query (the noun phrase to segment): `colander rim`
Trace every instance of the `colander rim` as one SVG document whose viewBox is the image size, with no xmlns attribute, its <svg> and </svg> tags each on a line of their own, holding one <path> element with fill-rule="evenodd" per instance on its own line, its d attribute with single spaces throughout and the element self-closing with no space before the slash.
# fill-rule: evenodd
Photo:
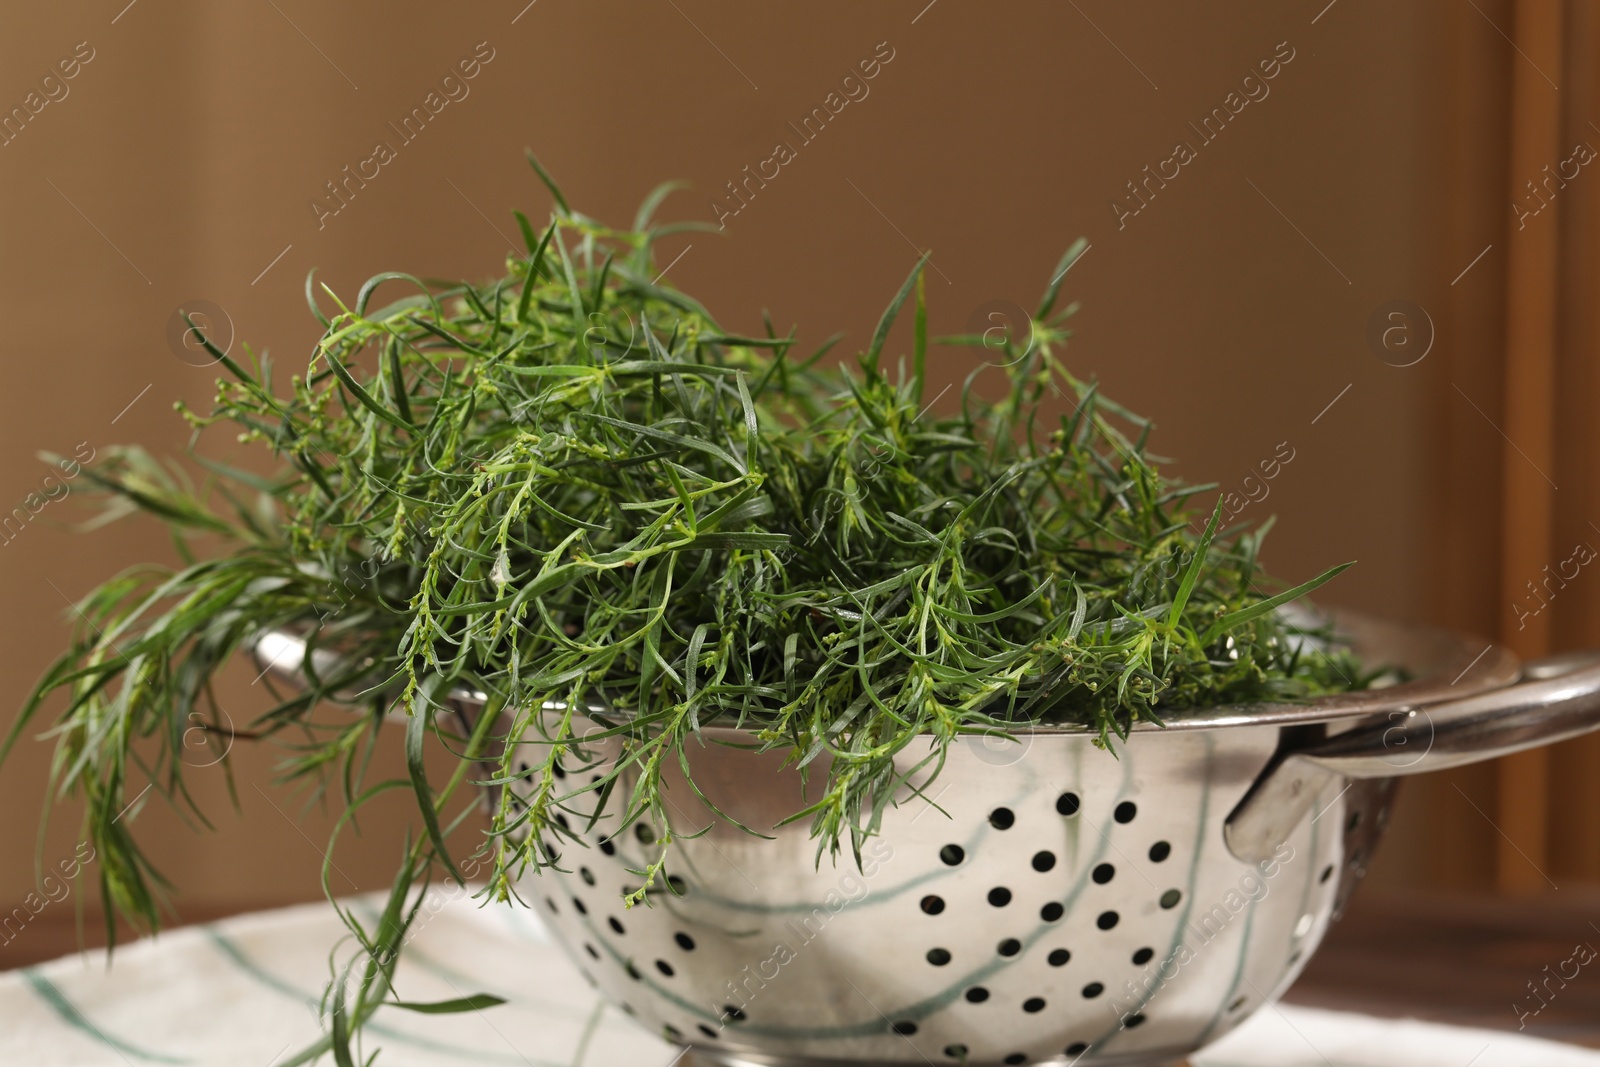
<svg viewBox="0 0 1600 1067">
<path fill-rule="evenodd" d="M 1521 659 L 1503 645 L 1430 625 L 1393 620 L 1350 609 L 1319 609 L 1320 621 L 1332 624 L 1336 644 L 1349 648 L 1367 669 L 1393 668 L 1411 675 L 1409 679 L 1297 702 L 1232 703 L 1200 708 L 1176 709 L 1161 722 L 1140 721 L 1131 726 L 1134 733 L 1206 730 L 1238 727 L 1307 725 L 1383 715 L 1402 709 L 1419 709 L 1500 689 L 1519 681 L 1522 671 Z M 299 676 L 300 666 L 293 649 L 304 655 L 305 641 L 290 632 L 275 629 L 257 639 L 253 651 L 260 666 L 286 678 Z M 1002 732 L 1014 737 L 1091 735 L 1096 732 L 1086 724 L 1067 722 L 1018 723 Z M 700 733 L 719 742 L 755 742 L 760 727 L 705 724 Z M 475 711 L 487 701 L 484 693 L 456 688 L 449 698 L 466 711 Z M 625 718 L 604 705 L 591 704 L 588 715 L 615 725 Z M 338 658 L 330 649 L 315 650 L 318 674 L 328 672 L 323 657 Z M 563 712 L 564 706 L 550 702 L 545 711 Z"/>
</svg>

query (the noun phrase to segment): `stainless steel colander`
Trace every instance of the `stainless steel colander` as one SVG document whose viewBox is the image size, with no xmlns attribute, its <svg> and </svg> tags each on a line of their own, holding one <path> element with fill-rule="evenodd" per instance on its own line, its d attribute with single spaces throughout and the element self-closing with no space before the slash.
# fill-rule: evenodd
<svg viewBox="0 0 1600 1067">
<path fill-rule="evenodd" d="M 708 829 L 676 844 L 669 870 L 679 893 L 653 893 L 648 908 L 621 904 L 654 854 L 660 828 L 602 816 L 585 849 L 566 847 L 561 866 L 522 884 L 591 983 L 639 1022 L 691 1047 L 706 1064 L 836 1067 L 899 1064 L 1157 1064 L 1179 1059 L 1235 1027 L 1293 982 L 1359 879 L 1386 822 L 1395 777 L 1497 756 L 1600 728 L 1600 653 L 1522 665 L 1506 650 L 1434 631 L 1341 614 L 1338 624 L 1363 662 L 1402 666 L 1416 681 L 1302 704 L 1220 707 L 1186 715 L 1166 728 L 1138 728 L 1113 758 L 1081 731 L 1053 727 L 955 745 L 926 790 L 906 790 L 856 862 L 821 863 L 806 825 L 775 826 L 814 797 L 826 776 L 814 771 L 809 793 L 779 754 L 758 755 L 720 742 L 749 741 L 737 731 L 707 730 L 708 744 L 689 753 L 695 783 L 723 812 L 771 837 L 754 837 L 714 817 L 682 780 L 667 785 L 676 825 Z M 565 776 L 594 775 L 617 754 L 615 740 L 598 740 L 561 768 Z M 282 633 L 260 643 L 257 657 L 292 674 L 305 645 Z M 454 704 L 469 722 L 482 705 L 464 694 Z M 899 757 L 913 767 L 928 751 L 914 746 Z M 527 765 L 544 761 L 528 744 Z"/>
</svg>

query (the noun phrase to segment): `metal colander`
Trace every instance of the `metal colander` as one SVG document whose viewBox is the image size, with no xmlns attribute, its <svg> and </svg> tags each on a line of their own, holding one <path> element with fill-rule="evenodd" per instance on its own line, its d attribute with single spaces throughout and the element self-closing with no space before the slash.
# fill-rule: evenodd
<svg viewBox="0 0 1600 1067">
<path fill-rule="evenodd" d="M 1341 616 L 1341 624 L 1362 660 L 1403 666 L 1419 681 L 1305 704 L 1206 709 L 1162 729 L 1136 729 L 1115 758 L 1072 729 L 1040 729 L 1009 738 L 972 738 L 952 746 L 937 778 L 897 799 L 860 857 L 820 862 L 807 824 L 775 825 L 816 797 L 827 776 L 816 767 L 808 790 L 778 752 L 761 755 L 722 742 L 749 742 L 746 733 L 711 730 L 689 756 L 696 787 L 729 816 L 770 836 L 755 837 L 713 816 L 681 778 L 666 784 L 675 825 L 706 831 L 674 842 L 670 878 L 642 907 L 624 908 L 664 828 L 602 814 L 581 848 L 564 842 L 560 866 L 521 884 L 589 980 L 625 1012 L 713 1064 L 817 1065 L 956 1064 L 1156 1064 L 1179 1059 L 1229 1031 L 1294 981 L 1359 878 L 1386 821 L 1394 777 L 1494 756 L 1600 727 L 1600 661 L 1590 655 L 1521 668 L 1509 653 L 1432 631 Z M 564 777 L 597 775 L 618 752 L 615 738 L 588 743 L 560 768 Z M 269 661 L 296 663 L 292 637 L 257 650 Z M 582 831 L 593 793 L 569 801 L 571 828 Z M 913 768 L 929 751 L 914 745 L 898 758 Z M 527 767 L 543 763 L 541 746 L 528 744 Z M 478 705 L 464 696 L 456 704 L 470 720 Z"/>
</svg>

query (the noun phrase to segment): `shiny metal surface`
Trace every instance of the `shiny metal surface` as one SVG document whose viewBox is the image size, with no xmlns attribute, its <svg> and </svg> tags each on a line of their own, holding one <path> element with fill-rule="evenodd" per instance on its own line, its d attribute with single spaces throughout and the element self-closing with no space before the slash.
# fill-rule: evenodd
<svg viewBox="0 0 1600 1067">
<path fill-rule="evenodd" d="M 713 1063 L 808 1064 L 1034 1063 L 1147 1064 L 1176 1059 L 1231 1029 L 1291 982 L 1325 932 L 1356 851 L 1348 840 L 1379 817 L 1353 794 L 1327 789 L 1317 819 L 1303 821 L 1265 863 L 1247 865 L 1227 853 L 1222 823 L 1279 747 L 1279 728 L 1266 726 L 1135 735 L 1115 760 L 1078 735 L 956 745 L 924 797 L 910 788 L 886 814 L 881 834 L 866 844 L 859 871 L 849 857 L 819 865 L 807 825 L 772 826 L 815 796 L 781 760 L 711 743 L 690 755 L 695 782 L 727 814 L 773 836 L 757 838 L 711 817 L 679 778 L 666 791 L 677 830 L 706 834 L 673 844 L 680 895 L 655 893 L 651 907 L 622 908 L 666 828 L 621 827 L 603 813 L 588 849 L 566 847 L 561 872 L 528 879 L 523 886 L 590 979 L 627 1012 Z M 615 757 L 616 741 L 594 745 L 564 773 L 582 777 Z M 589 811 L 580 797 L 568 817 L 575 828 Z M 909 769 L 928 753 L 925 745 L 900 757 Z"/>
<path fill-rule="evenodd" d="M 1287 747 L 1226 823 L 1226 841 L 1234 855 L 1248 862 L 1264 859 L 1311 808 L 1329 783 L 1351 779 L 1372 779 L 1424 773 L 1498 757 L 1563 740 L 1600 728 L 1600 652 L 1569 653 L 1525 665 L 1525 681 L 1465 699 L 1421 707 L 1402 706 L 1334 735 Z"/>
<path fill-rule="evenodd" d="M 1133 731 L 1167 732 L 1269 724 L 1291 726 L 1381 715 L 1401 707 L 1423 707 L 1499 689 L 1516 682 L 1522 674 L 1519 658 L 1503 647 L 1431 627 L 1399 623 L 1345 610 L 1332 610 L 1305 623 L 1332 621 L 1342 645 L 1352 650 L 1368 669 L 1393 668 L 1409 676 L 1400 682 L 1386 680 L 1373 687 L 1295 703 L 1263 703 L 1224 705 L 1175 712 L 1165 725 L 1144 721 L 1133 724 Z M 261 635 L 253 649 L 257 665 L 290 682 L 297 681 L 307 643 L 295 633 L 277 631 Z M 336 651 L 321 646 L 313 652 L 313 666 L 320 675 L 331 677 L 340 661 Z M 1072 723 L 1037 725 L 1032 734 L 1088 734 L 1090 728 Z M 452 697 L 468 708 L 483 704 L 484 694 L 459 690 Z"/>
<path fill-rule="evenodd" d="M 704 1064 L 803 1067 L 940 1063 L 1146 1065 L 1175 1061 L 1231 1029 L 1293 981 L 1361 876 L 1385 825 L 1394 776 L 1489 756 L 1593 727 L 1600 707 L 1600 666 L 1530 665 L 1528 683 L 1509 652 L 1430 631 L 1344 616 L 1340 620 L 1362 660 L 1409 670 L 1411 682 L 1320 702 L 1190 712 L 1166 730 L 1137 729 L 1113 759 L 1074 727 L 1039 728 L 1010 738 L 968 738 L 952 746 L 936 779 L 898 795 L 860 859 L 819 857 L 807 824 L 776 824 L 815 799 L 827 776 L 818 766 L 806 784 L 778 753 L 752 754 L 741 732 L 715 729 L 687 755 L 695 785 L 713 805 L 766 836 L 754 836 L 714 816 L 675 768 L 664 784 L 674 840 L 667 869 L 677 893 L 657 884 L 644 907 L 623 908 L 669 827 L 619 823 L 613 806 L 578 843 L 562 842 L 561 871 L 524 879 L 520 891 L 546 918 L 589 980 L 643 1025 L 691 1046 Z M 569 752 L 560 766 L 569 828 L 585 826 L 596 798 L 573 789 L 616 759 L 622 742 L 613 736 Z M 279 637 L 262 655 L 292 674 L 294 638 Z M 899 756 L 907 771 L 928 754 L 932 740 Z M 526 743 L 525 768 L 543 763 L 543 745 Z M 481 705 L 458 693 L 457 710 L 470 719 Z M 513 788 L 522 795 L 538 786 L 537 776 Z"/>
</svg>

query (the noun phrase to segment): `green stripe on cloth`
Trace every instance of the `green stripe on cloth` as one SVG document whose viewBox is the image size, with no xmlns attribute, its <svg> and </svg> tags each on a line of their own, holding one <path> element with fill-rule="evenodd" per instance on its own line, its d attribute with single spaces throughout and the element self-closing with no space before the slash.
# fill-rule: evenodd
<svg viewBox="0 0 1600 1067">
<path fill-rule="evenodd" d="M 406 962 L 444 981 L 457 990 L 478 985 L 479 978 L 462 970 L 449 966 L 408 942 L 403 946 L 402 957 Z M 486 990 L 522 1006 L 549 1012 L 564 1017 L 570 1015 L 570 1007 L 550 1001 L 524 996 L 505 990 Z M 381 911 L 369 900 L 358 898 L 348 904 L 350 910 L 375 923 L 381 916 Z"/>
<path fill-rule="evenodd" d="M 193 1061 L 152 1052 L 107 1034 L 97 1026 L 48 979 L 31 968 L 22 972 L 22 976 L 35 993 L 43 1000 L 72 1028 L 93 1038 L 101 1044 L 118 1052 L 148 1062 L 175 1064 L 187 1064 Z"/>
<path fill-rule="evenodd" d="M 395 1029 L 374 1019 L 367 1022 L 364 1029 L 372 1035 L 418 1049 L 476 1062 L 499 1062 L 530 1067 L 564 1067 L 547 1060 L 531 1060 L 519 1054 L 514 1056 L 492 1053 L 437 1041 Z M 209 941 L 244 973 L 262 985 L 280 994 L 297 1000 L 315 1009 L 321 1006 L 321 997 L 301 990 L 266 970 L 248 956 L 245 951 L 217 927 L 208 925 L 203 929 Z"/>
</svg>

